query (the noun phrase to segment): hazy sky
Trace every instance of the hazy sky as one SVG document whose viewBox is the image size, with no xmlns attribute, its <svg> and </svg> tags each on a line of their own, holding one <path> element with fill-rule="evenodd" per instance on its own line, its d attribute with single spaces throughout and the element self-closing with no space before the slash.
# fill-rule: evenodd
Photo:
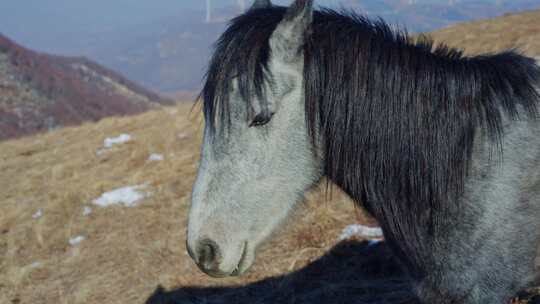
<svg viewBox="0 0 540 304">
<path fill-rule="evenodd" d="M 205 10 L 205 0 L 83 0 L 0 0 L 0 31 L 27 28 L 36 28 L 38 31 L 40 26 L 75 24 L 79 27 L 105 28 L 109 26 L 127 25 L 151 21 L 166 16 L 176 15 L 180 11 L 188 9 Z M 237 5 L 237 0 L 211 0 L 214 6 L 224 6 Z M 286 0 L 274 0 L 275 4 L 286 4 L 290 2 Z M 337 0 L 317 1 L 323 3 L 340 2 Z M 246 0 L 247 5 L 251 4 L 251 0 Z"/>
<path fill-rule="evenodd" d="M 127 27 L 157 20 L 163 17 L 179 15 L 182 11 L 189 10 L 205 11 L 205 0 L 72 0 L 0 0 L 0 32 L 5 34 L 19 42 L 31 47 L 37 47 L 41 45 L 40 40 L 56 37 L 65 37 L 69 34 L 99 33 L 105 31 L 127 28 Z M 211 0 L 215 6 L 228 6 L 237 5 L 237 0 Z M 319 0 L 319 4 L 339 3 L 339 0 Z M 286 0 L 275 0 L 274 3 L 283 5 L 293 2 Z M 246 5 L 251 5 L 251 0 L 246 0 Z"/>
<path fill-rule="evenodd" d="M 86 28 L 98 30 L 124 25 L 130 25 L 150 21 L 166 16 L 174 15 L 179 11 L 189 9 L 205 10 L 205 0 L 78 0 L 0 0 L 0 32 L 19 32 L 30 29 L 34 30 L 47 29 L 52 26 L 65 31 L 82 29 Z M 236 5 L 237 0 L 212 0 L 216 6 Z M 338 5 L 343 0 L 317 0 L 316 4 L 327 5 Z M 274 3 L 284 5 L 292 2 L 292 0 L 273 0 Z M 445 0 L 418 0 L 426 2 L 439 2 Z M 252 0 L 246 0 L 247 5 L 251 4 Z M 479 0 L 493 2 L 496 0 Z"/>
<path fill-rule="evenodd" d="M 86 30 L 99 31 L 117 27 L 126 26 L 155 20 L 161 17 L 175 15 L 182 10 L 190 9 L 205 10 L 205 0 L 76 0 L 0 0 L 0 32 L 18 35 L 27 31 L 77 31 Z M 236 5 L 237 0 L 212 0 L 216 6 Z M 327 5 L 335 5 L 344 1 L 336 0 L 318 0 L 316 4 Z M 283 5 L 293 2 L 290 0 L 273 0 L 274 3 Z M 442 0 L 419 0 L 427 2 L 434 2 Z M 246 0 L 246 4 L 250 5 L 252 0 Z"/>
<path fill-rule="evenodd" d="M 134 25 L 147 23 L 168 16 L 179 16 L 182 11 L 189 10 L 203 11 L 205 7 L 205 0 L 69 0 L 0 0 L 0 32 L 5 34 L 19 42 L 30 47 L 38 48 L 44 45 L 46 39 L 49 46 L 52 41 L 88 34 L 94 34 L 112 30 L 123 29 Z M 347 0 L 317 0 L 316 4 L 327 6 L 338 5 Z M 237 5 L 237 0 L 211 0 L 217 6 L 226 6 Z M 274 0 L 273 3 L 283 5 L 291 3 L 293 0 Z M 417 0 L 421 2 L 439 2 L 448 0 Z M 464 1 L 489 1 L 493 2 L 497 0 L 460 0 Z M 251 5 L 252 0 L 246 0 L 247 5 Z"/>
<path fill-rule="evenodd" d="M 158 19 L 167 16 L 177 15 L 179 11 L 188 9 L 195 10 L 205 10 L 205 0 L 75 0 L 0 0 L 0 32 L 17 36 L 29 31 L 46 32 L 54 31 L 58 32 L 89 31 L 97 32 L 110 29 L 138 24 Z M 212 0 L 216 6 L 236 5 L 237 0 Z M 316 4 L 327 5 L 338 5 L 342 0 L 318 0 Z M 273 0 L 274 3 L 283 5 L 293 2 L 290 0 Z M 435 2 L 443 0 L 419 0 L 427 2 Z M 250 5 L 252 0 L 246 0 L 246 4 Z M 496 0 L 483 0 L 487 2 Z"/>
</svg>

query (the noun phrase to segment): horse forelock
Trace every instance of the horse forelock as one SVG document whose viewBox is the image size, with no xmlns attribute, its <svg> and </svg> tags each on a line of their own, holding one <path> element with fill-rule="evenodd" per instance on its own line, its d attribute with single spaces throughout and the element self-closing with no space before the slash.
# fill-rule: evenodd
<svg viewBox="0 0 540 304">
<path fill-rule="evenodd" d="M 242 100 L 246 102 L 246 107 L 250 107 L 255 98 L 260 102 L 264 103 L 265 89 L 265 83 L 272 81 L 272 76 L 268 66 L 270 55 L 269 39 L 285 12 L 285 7 L 274 7 L 267 9 L 258 9 L 250 10 L 232 20 L 229 26 L 214 46 L 215 50 L 205 77 L 205 84 L 200 95 L 203 105 L 206 122 L 212 131 L 215 131 L 215 127 L 218 123 L 219 128 L 226 128 L 230 122 L 230 92 L 233 79 L 236 79 Z M 266 108 L 266 104 L 260 104 L 260 108 Z"/>
</svg>

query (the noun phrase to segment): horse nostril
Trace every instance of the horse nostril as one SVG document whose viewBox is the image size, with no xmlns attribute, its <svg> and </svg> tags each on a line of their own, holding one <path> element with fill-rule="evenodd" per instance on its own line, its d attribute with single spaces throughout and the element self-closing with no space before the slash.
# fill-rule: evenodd
<svg viewBox="0 0 540 304">
<path fill-rule="evenodd" d="M 198 250 L 198 262 L 201 267 L 206 270 L 212 270 L 218 267 L 219 264 L 220 254 L 218 245 L 214 241 L 206 239 L 199 243 Z"/>
</svg>

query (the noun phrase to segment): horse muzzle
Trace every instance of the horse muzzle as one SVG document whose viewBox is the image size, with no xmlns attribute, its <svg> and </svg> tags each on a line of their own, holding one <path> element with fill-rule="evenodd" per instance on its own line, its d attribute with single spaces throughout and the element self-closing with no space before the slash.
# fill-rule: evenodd
<svg viewBox="0 0 540 304">
<path fill-rule="evenodd" d="M 191 244 L 187 242 L 187 249 L 189 254 L 201 271 L 214 278 L 222 278 L 241 275 L 249 269 L 254 259 L 254 255 L 246 241 L 242 242 L 240 246 L 230 246 L 220 245 L 215 241 L 209 238 L 204 238 Z"/>
</svg>

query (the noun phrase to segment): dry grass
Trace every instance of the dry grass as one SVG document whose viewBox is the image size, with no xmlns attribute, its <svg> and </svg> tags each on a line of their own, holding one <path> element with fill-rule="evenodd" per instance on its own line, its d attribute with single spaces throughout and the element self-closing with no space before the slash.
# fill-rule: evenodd
<svg viewBox="0 0 540 304">
<path fill-rule="evenodd" d="M 343 303 L 353 299 L 369 304 L 413 303 L 406 281 L 384 246 L 367 247 L 366 243 L 354 242 L 338 244 L 337 239 L 343 227 L 359 220 L 365 222 L 371 221 L 341 193 L 335 192 L 329 201 L 322 189 L 314 190 L 285 227 L 271 242 L 263 247 L 252 270 L 245 277 L 220 280 L 212 279 L 200 273 L 187 255 L 185 248 L 185 227 L 191 187 L 196 170 L 201 124 L 198 115 L 188 115 L 191 104 L 183 104 L 175 108 L 165 108 L 132 118 L 110 118 L 101 122 L 0 144 L 0 258 L 0 303 L 144 303 L 155 304 L 178 303 L 209 303 L 222 304 L 245 303 Z M 116 207 L 98 208 L 90 203 L 104 192 L 124 186 L 146 184 L 152 195 L 135 208 Z M 122 133 L 134 135 L 134 140 L 98 155 L 104 139 Z M 151 152 L 165 154 L 165 161 L 150 163 L 146 161 Z M 81 235 L 87 238 L 78 246 L 69 246 L 68 239 Z M 90 216 L 83 216 L 83 209 L 89 205 L 95 210 Z M 40 208 L 44 215 L 37 220 L 31 216 Z"/>
<path fill-rule="evenodd" d="M 334 246 L 342 228 L 356 219 L 354 207 L 341 193 L 335 193 L 332 201 L 326 201 L 320 192 L 315 192 L 290 221 L 291 225 L 260 252 L 258 262 L 247 276 L 238 279 L 214 280 L 200 274 L 185 252 L 185 227 L 191 187 L 196 171 L 201 124 L 197 114 L 188 115 L 191 104 L 184 104 L 174 108 L 166 108 L 130 118 L 110 118 L 101 122 L 0 144 L 0 299 L 0 303 L 144 303 L 159 285 L 169 289 L 185 286 L 217 286 L 243 284 L 300 269 L 324 254 Z M 92 207 L 91 202 L 105 192 L 119 187 L 149 183 L 152 195 L 135 208 L 114 207 L 101 209 Z M 103 146 L 104 138 L 120 134 L 129 133 L 135 138 L 132 142 L 117 146 L 99 156 L 96 152 Z M 147 159 L 150 153 L 165 154 L 165 161 L 148 163 Z M 69 246 L 68 239 L 81 235 L 87 238 L 78 246 Z M 85 206 L 91 206 L 95 212 L 85 217 L 82 213 Z M 43 216 L 36 220 L 32 216 L 38 209 L 43 209 Z"/>
<path fill-rule="evenodd" d="M 502 17 L 491 19 L 460 24 L 433 32 L 431 35 L 437 42 L 444 42 L 452 46 L 460 48 L 465 48 L 466 54 L 476 54 L 488 52 L 495 52 L 507 49 L 516 48 L 528 56 L 537 57 L 540 61 L 540 10 L 536 10 L 517 14 L 509 14 Z"/>
</svg>

